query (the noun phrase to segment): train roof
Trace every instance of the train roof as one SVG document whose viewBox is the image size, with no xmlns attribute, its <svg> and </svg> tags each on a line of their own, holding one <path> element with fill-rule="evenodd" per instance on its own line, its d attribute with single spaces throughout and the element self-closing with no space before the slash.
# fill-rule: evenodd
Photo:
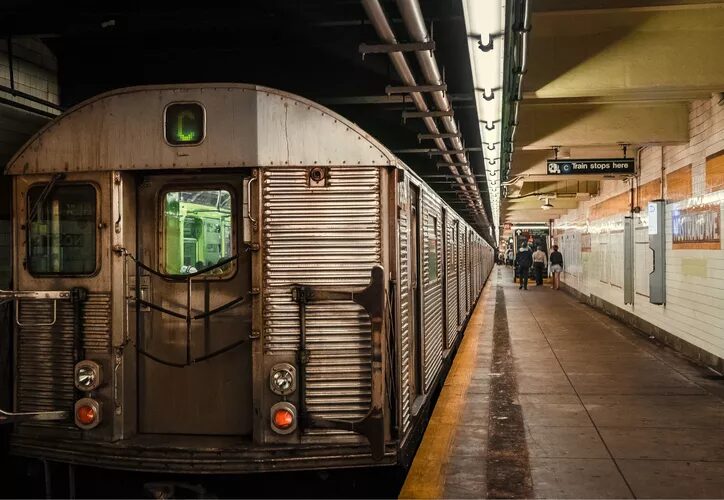
<svg viewBox="0 0 724 500">
<path fill-rule="evenodd" d="M 400 162 L 388 149 L 354 123 L 315 102 L 283 91 L 250 84 L 217 83 L 201 84 L 141 86 L 114 90 L 89 99 L 68 110 L 36 133 L 13 157 L 7 165 L 6 174 L 13 175 L 42 173 L 90 171 L 237 167 L 241 166 L 318 165 L 396 165 Z M 165 109 L 172 103 L 200 103 L 205 111 L 205 132 L 203 141 L 195 145 L 172 145 L 165 141 Z"/>
</svg>

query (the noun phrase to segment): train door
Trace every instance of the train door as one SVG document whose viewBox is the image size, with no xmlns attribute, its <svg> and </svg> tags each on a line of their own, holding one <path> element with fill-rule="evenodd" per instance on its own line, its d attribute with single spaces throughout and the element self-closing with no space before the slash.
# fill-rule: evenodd
<svg viewBox="0 0 724 500">
<path fill-rule="evenodd" d="M 421 293 L 422 285 L 420 272 L 421 268 L 421 240 L 420 191 L 418 187 L 410 183 L 410 266 L 410 321 L 411 325 L 410 334 L 411 343 L 410 348 L 410 367 L 412 371 L 410 375 L 411 393 L 414 398 L 423 393 L 422 368 L 423 349 L 422 342 L 422 334 Z"/>
<path fill-rule="evenodd" d="M 139 355 L 138 390 L 139 432 L 148 433 L 241 435 L 252 434 L 252 373 L 250 335 L 251 325 L 250 276 L 251 270 L 249 254 L 243 249 L 242 175 L 211 175 L 205 177 L 156 175 L 139 179 L 138 190 L 137 246 L 141 280 L 138 289 L 140 316 L 136 324 Z"/>
</svg>

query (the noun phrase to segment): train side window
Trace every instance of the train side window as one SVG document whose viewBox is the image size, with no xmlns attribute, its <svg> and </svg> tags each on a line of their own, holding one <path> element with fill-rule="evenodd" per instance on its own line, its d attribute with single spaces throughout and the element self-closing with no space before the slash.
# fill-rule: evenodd
<svg viewBox="0 0 724 500">
<path fill-rule="evenodd" d="M 163 196 L 163 248 L 162 271 L 168 274 L 188 274 L 200 271 L 232 256 L 235 249 L 233 220 L 232 197 L 229 191 L 221 189 L 189 189 L 166 191 Z M 209 272 L 209 277 L 221 277 L 233 272 L 234 266 L 232 262 Z"/>
<path fill-rule="evenodd" d="M 49 193 L 45 193 L 47 185 L 34 186 L 29 189 L 27 198 L 28 216 L 28 260 L 29 272 L 33 275 L 93 275 L 97 268 L 97 241 L 96 226 L 97 196 L 95 187 L 89 184 L 71 184 L 54 186 Z"/>
<path fill-rule="evenodd" d="M 430 215 L 431 223 L 431 231 L 428 236 L 428 262 L 429 278 L 430 282 L 437 281 L 439 277 L 438 266 L 438 222 L 436 217 Z"/>
</svg>

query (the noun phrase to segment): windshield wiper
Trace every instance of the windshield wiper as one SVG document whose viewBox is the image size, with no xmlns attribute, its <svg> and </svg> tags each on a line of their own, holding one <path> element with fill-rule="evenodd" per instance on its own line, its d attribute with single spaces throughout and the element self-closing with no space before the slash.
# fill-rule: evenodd
<svg viewBox="0 0 724 500">
<path fill-rule="evenodd" d="M 29 214 L 28 222 L 32 222 L 35 218 L 40 207 L 51 192 L 57 182 L 65 178 L 65 174 L 61 173 L 55 173 L 49 183 L 45 185 L 40 195 L 32 207 Z"/>
</svg>

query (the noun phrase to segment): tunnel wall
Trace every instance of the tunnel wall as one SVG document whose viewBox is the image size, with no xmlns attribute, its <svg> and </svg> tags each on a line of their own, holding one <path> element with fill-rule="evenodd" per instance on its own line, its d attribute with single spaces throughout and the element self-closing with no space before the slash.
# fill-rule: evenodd
<svg viewBox="0 0 724 500">
<path fill-rule="evenodd" d="M 711 99 L 691 102 L 689 117 L 690 140 L 688 144 L 669 146 L 648 146 L 641 151 L 639 181 L 627 183 L 620 180 L 603 180 L 599 195 L 555 222 L 553 234 L 564 256 L 565 267 L 562 279 L 569 289 L 591 303 L 615 315 L 719 371 L 724 370 L 724 252 L 721 240 L 722 207 L 724 203 L 724 104 L 720 104 L 721 95 L 713 95 Z M 654 305 L 649 302 L 649 273 L 652 268 L 652 254 L 648 247 L 648 201 L 663 197 L 666 201 L 666 305 Z M 719 241 L 683 241 L 680 235 L 674 243 L 672 219 L 683 221 L 682 214 L 688 214 L 689 220 L 698 211 L 705 212 L 710 225 L 714 224 Z M 634 304 L 624 304 L 624 217 L 630 215 L 631 199 L 642 210 L 634 215 Z M 676 224 L 677 233 L 681 234 L 681 226 Z"/>
</svg>

